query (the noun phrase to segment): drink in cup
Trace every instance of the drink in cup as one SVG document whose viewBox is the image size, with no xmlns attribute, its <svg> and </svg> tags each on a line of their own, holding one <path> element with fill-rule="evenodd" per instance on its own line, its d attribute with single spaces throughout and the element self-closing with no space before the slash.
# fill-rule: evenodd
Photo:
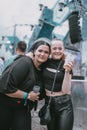
<svg viewBox="0 0 87 130">
<path fill-rule="evenodd" d="M 67 64 L 71 62 L 74 63 L 75 58 L 76 56 L 70 53 L 68 53 L 65 59 L 64 68 L 66 68 L 67 70 L 68 65 Z"/>
</svg>

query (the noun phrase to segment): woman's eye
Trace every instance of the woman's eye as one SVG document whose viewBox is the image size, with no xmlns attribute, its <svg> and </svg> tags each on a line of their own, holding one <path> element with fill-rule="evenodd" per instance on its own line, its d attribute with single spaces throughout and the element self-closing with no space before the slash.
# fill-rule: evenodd
<svg viewBox="0 0 87 130">
<path fill-rule="evenodd" d="M 37 51 L 41 53 L 42 52 L 46 54 L 50 54 L 49 53 L 48 51 L 39 50 Z"/>
<path fill-rule="evenodd" d="M 42 50 L 38 50 L 38 52 L 42 52 Z"/>
<path fill-rule="evenodd" d="M 53 48 L 51 49 L 56 50 L 58 48 Z"/>
<path fill-rule="evenodd" d="M 62 48 L 61 47 L 57 48 L 56 47 L 51 49 L 56 50 L 62 50 Z"/>
<path fill-rule="evenodd" d="M 60 47 L 57 49 L 62 50 L 62 48 Z"/>
<path fill-rule="evenodd" d="M 45 54 L 49 54 L 49 52 L 48 51 L 44 51 Z"/>
</svg>

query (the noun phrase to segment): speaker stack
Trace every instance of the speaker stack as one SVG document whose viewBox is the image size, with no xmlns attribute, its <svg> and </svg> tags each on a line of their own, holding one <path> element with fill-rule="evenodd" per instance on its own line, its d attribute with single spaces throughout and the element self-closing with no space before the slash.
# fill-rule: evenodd
<svg viewBox="0 0 87 130">
<path fill-rule="evenodd" d="M 73 11 L 75 12 L 72 12 L 69 18 L 69 29 L 70 35 L 71 43 L 74 44 L 81 41 L 82 40 L 81 31 L 80 23 L 80 19 L 78 11 Z"/>
</svg>

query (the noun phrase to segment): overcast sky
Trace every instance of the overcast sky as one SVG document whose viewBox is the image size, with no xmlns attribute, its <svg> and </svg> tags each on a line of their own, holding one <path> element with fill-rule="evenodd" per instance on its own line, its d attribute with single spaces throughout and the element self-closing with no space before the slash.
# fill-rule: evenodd
<svg viewBox="0 0 87 130">
<path fill-rule="evenodd" d="M 41 3 L 49 7 L 50 8 L 52 8 L 56 2 L 58 0 L 2 0 L 4 1 L 0 0 L 0 28 L 1 32 L 0 30 L 0 35 L 4 32 L 9 31 L 9 29 L 12 29 L 12 25 L 17 24 L 37 24 L 37 22 L 41 12 L 39 10 L 39 3 Z"/>
<path fill-rule="evenodd" d="M 39 16 L 40 18 L 41 11 L 39 11 L 39 5 L 40 3 L 44 5 L 44 6 L 48 6 L 49 8 L 53 8 L 55 4 L 58 1 L 56 0 L 0 0 L 0 36 L 14 36 L 14 25 L 17 24 L 37 24 L 38 22 Z M 25 26 L 21 27 L 22 26 L 17 26 L 16 29 L 16 36 L 21 39 L 19 40 L 23 40 L 24 36 L 27 36 L 27 42 L 29 42 L 29 37 L 31 36 L 30 32 L 32 33 L 34 31 L 30 31 L 30 28 L 29 26 Z M 5 52 L 3 50 L 5 50 L 5 48 L 3 45 L 4 49 L 2 49 L 2 50 L 3 54 L 1 55 L 5 55 Z M 1 53 L 1 49 L 0 51 Z"/>
</svg>

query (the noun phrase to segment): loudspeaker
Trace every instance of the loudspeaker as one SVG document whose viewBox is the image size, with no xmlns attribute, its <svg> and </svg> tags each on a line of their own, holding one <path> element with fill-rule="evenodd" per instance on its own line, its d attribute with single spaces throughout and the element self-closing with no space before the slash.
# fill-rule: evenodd
<svg viewBox="0 0 87 130">
<path fill-rule="evenodd" d="M 81 32 L 80 23 L 80 19 L 78 11 L 74 11 L 74 13 L 73 11 L 69 18 L 69 29 L 70 35 L 71 43 L 74 44 L 81 41 L 82 39 Z"/>
</svg>

